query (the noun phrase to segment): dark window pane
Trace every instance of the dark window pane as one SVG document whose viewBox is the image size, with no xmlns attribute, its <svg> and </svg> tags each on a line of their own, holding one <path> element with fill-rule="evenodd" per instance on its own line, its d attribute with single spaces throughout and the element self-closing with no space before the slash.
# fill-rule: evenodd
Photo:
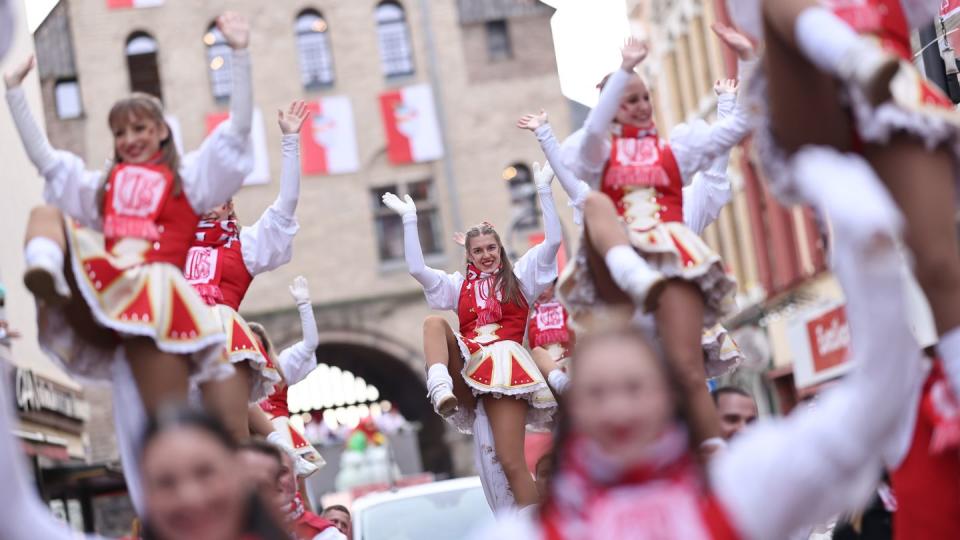
<svg viewBox="0 0 960 540">
<path fill-rule="evenodd" d="M 485 24 L 488 59 L 492 61 L 496 61 L 508 59 L 512 57 L 512 47 L 509 35 L 508 25 L 506 20 L 501 19 L 486 22 Z"/>
<path fill-rule="evenodd" d="M 444 252 L 441 243 L 439 216 L 437 209 L 418 212 L 418 226 L 421 245 L 424 254 L 436 254 Z"/>
<path fill-rule="evenodd" d="M 397 184 L 390 185 L 384 186 L 371 189 L 371 202 L 374 210 L 387 209 L 385 205 L 382 202 L 382 197 L 387 191 L 398 195 Z"/>
<path fill-rule="evenodd" d="M 426 180 L 417 182 L 408 185 L 408 192 L 413 200 L 417 202 L 428 202 L 433 200 L 433 184 L 431 180 Z"/>
<path fill-rule="evenodd" d="M 403 258 L 403 226 L 401 217 L 395 214 L 390 214 L 377 217 L 376 221 L 379 244 L 379 256 L 382 261 L 387 261 Z"/>
</svg>

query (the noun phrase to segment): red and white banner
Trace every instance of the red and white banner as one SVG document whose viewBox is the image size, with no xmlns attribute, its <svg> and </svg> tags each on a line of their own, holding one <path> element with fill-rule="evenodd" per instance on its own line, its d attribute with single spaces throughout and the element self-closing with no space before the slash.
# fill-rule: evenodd
<svg viewBox="0 0 960 540">
<path fill-rule="evenodd" d="M 252 120 L 251 136 L 253 145 L 254 163 L 253 169 L 244 181 L 244 185 L 269 183 L 270 179 L 270 169 L 262 114 L 259 108 L 254 108 Z M 229 117 L 229 111 L 208 114 L 206 118 L 206 134 L 208 135 L 221 123 Z"/>
<path fill-rule="evenodd" d="M 164 0 L 107 0 L 107 5 L 108 9 L 120 9 L 135 8 L 156 7 L 161 6 L 164 2 Z"/>
<path fill-rule="evenodd" d="M 442 158 L 444 151 L 431 87 L 427 84 L 420 84 L 386 92 L 380 95 L 381 112 L 387 139 L 389 161 L 396 164 L 432 161 Z"/>
<path fill-rule="evenodd" d="M 317 174 L 326 175 L 350 173 L 359 171 L 359 159 L 356 134 L 351 102 L 348 96 L 331 96 L 321 98 L 306 105 L 312 113 L 301 132 L 301 153 L 302 169 L 305 174 Z"/>
<path fill-rule="evenodd" d="M 842 375 L 850 369 L 849 352 L 851 339 L 844 304 L 835 304 L 828 307 L 810 310 L 802 314 L 792 321 L 788 329 L 793 360 L 794 381 L 797 388 L 805 388 Z"/>
<path fill-rule="evenodd" d="M 942 0 L 941 2 L 940 13 L 942 17 L 946 18 L 955 16 L 960 14 L 960 0 Z"/>
<path fill-rule="evenodd" d="M 955 51 L 960 50 L 960 30 L 957 29 L 960 24 L 960 0 L 941 0 L 940 13 L 944 23 L 944 28 L 948 34 L 947 37 L 948 42 Z"/>
</svg>

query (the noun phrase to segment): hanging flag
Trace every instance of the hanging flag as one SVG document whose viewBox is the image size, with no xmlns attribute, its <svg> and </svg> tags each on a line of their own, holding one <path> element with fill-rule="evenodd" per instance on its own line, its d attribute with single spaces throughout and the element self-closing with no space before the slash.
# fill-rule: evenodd
<svg viewBox="0 0 960 540">
<path fill-rule="evenodd" d="M 253 169 L 244 181 L 244 185 L 269 183 L 270 179 L 270 169 L 262 114 L 259 108 L 254 108 L 252 122 L 251 134 L 253 147 L 254 163 Z M 208 114 L 206 118 L 206 134 L 208 135 L 221 123 L 229 117 L 229 111 Z"/>
<path fill-rule="evenodd" d="M 440 131 L 435 109 L 432 88 L 427 84 L 420 84 L 386 92 L 380 95 L 380 102 L 387 142 L 388 157 L 391 163 L 400 164 L 438 160 L 443 156 L 443 148 Z"/>
<path fill-rule="evenodd" d="M 107 5 L 108 9 L 116 9 L 137 8 L 154 7 L 161 6 L 164 2 L 164 0 L 107 0 Z"/>
<path fill-rule="evenodd" d="M 312 113 L 301 132 L 301 152 L 302 168 L 304 173 L 325 175 L 351 173 L 359 170 L 359 159 L 356 135 L 351 102 L 348 96 L 329 96 L 307 103 L 307 107 Z"/>
</svg>

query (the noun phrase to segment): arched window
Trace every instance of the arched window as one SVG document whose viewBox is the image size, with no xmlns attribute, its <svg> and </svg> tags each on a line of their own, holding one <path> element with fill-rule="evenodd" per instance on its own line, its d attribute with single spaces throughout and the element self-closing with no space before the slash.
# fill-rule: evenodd
<svg viewBox="0 0 960 540">
<path fill-rule="evenodd" d="M 148 93 L 162 99 L 162 93 L 158 62 L 158 49 L 156 40 L 149 34 L 144 32 L 135 32 L 127 38 L 125 49 L 131 91 Z"/>
<path fill-rule="evenodd" d="M 413 56 L 405 13 L 401 5 L 392 1 L 383 1 L 377 6 L 376 11 L 377 32 L 383 72 L 386 78 L 405 76 L 414 74 Z"/>
<path fill-rule="evenodd" d="M 539 226 L 539 212 L 537 206 L 537 194 L 531 171 L 527 165 L 518 162 L 506 167 L 502 173 L 502 178 L 507 182 L 513 211 L 511 222 L 513 228 L 522 229 L 535 228 Z"/>
<path fill-rule="evenodd" d="M 334 83 L 334 74 L 332 53 L 329 38 L 327 22 L 319 12 L 308 9 L 301 12 L 297 17 L 295 24 L 296 38 L 300 64 L 302 84 L 307 89 L 329 86 Z"/>
<path fill-rule="evenodd" d="M 218 100 L 229 100 L 231 89 L 231 49 L 222 33 L 216 28 L 215 24 L 211 24 L 202 39 L 207 47 L 208 68 L 210 79 L 212 96 Z"/>
</svg>

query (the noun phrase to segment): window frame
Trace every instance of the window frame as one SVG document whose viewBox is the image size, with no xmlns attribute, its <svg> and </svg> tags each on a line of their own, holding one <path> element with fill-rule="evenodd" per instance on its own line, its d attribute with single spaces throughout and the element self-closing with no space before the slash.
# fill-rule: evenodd
<svg viewBox="0 0 960 540">
<path fill-rule="evenodd" d="M 488 62 L 494 63 L 508 61 L 514 58 L 514 54 L 510 32 L 509 19 L 492 19 L 484 22 L 484 31 Z M 495 34 L 503 42 L 498 44 L 498 50 L 494 50 L 494 43 L 492 38 Z"/>
<path fill-rule="evenodd" d="M 159 52 L 159 45 L 155 37 L 148 32 L 139 30 L 131 33 L 125 42 L 124 51 L 130 88 L 131 92 L 140 92 L 150 94 L 163 101 L 162 77 L 160 73 Z M 150 50 L 131 52 L 131 46 L 142 40 L 150 40 Z"/>
<path fill-rule="evenodd" d="M 314 90 L 330 88 L 336 84 L 336 76 L 332 45 L 329 35 L 329 23 L 322 13 L 316 9 L 308 8 L 300 11 L 294 21 L 294 33 L 301 79 L 301 84 L 305 90 Z M 302 27 L 301 21 L 308 17 L 314 17 L 324 22 L 324 31 Z M 322 49 L 322 60 L 315 60 L 311 66 L 304 63 L 310 55 L 305 54 L 307 47 Z M 317 74 L 308 80 L 308 75 Z M 325 74 L 329 76 L 328 80 L 323 79 Z M 310 43 L 312 37 L 316 42 Z"/>
<path fill-rule="evenodd" d="M 400 3 L 393 0 L 383 0 L 376 5 L 375 12 L 376 33 L 382 75 L 389 81 L 408 77 L 416 75 L 415 53 L 411 34 L 405 9 Z M 385 48 L 385 42 L 393 41 L 402 46 L 398 47 Z M 394 14 L 385 14 L 384 10 L 392 8 L 398 11 Z"/>
<path fill-rule="evenodd" d="M 406 180 L 399 180 L 391 183 L 372 186 L 368 188 L 373 208 L 372 216 L 376 243 L 375 247 L 380 268 L 384 270 L 395 270 L 406 267 L 402 248 L 398 257 L 384 258 L 383 242 L 386 242 L 382 220 L 402 218 L 380 201 L 380 197 L 383 192 L 390 191 L 402 199 L 409 194 L 414 200 L 417 209 L 418 221 L 418 232 L 422 232 L 425 227 L 430 228 L 432 251 L 423 250 L 424 259 L 429 264 L 440 264 L 446 259 L 446 251 L 442 241 L 443 235 L 442 216 L 437 194 L 437 185 L 433 177 Z M 428 184 L 428 193 L 426 198 L 416 198 L 412 187 L 419 184 Z M 429 223 L 422 218 L 430 214 Z M 425 244 L 421 235 L 421 247 Z"/>
<path fill-rule="evenodd" d="M 232 64 L 231 49 L 225 38 L 213 22 L 209 26 L 203 37 L 206 50 L 206 70 L 209 78 L 211 95 L 216 102 L 220 103 L 229 101 L 232 90 Z M 218 56 L 222 62 L 219 68 L 212 67 Z M 213 43 L 208 42 L 208 35 L 213 37 Z"/>
<path fill-rule="evenodd" d="M 62 120 L 67 121 L 85 118 L 85 111 L 79 82 L 76 77 L 68 77 L 59 79 L 54 82 L 53 89 L 53 95 L 54 107 L 58 120 Z M 62 109 L 59 91 L 62 85 L 71 84 L 75 87 L 75 92 L 77 108 L 77 114 L 70 116 L 65 116 Z"/>
</svg>

